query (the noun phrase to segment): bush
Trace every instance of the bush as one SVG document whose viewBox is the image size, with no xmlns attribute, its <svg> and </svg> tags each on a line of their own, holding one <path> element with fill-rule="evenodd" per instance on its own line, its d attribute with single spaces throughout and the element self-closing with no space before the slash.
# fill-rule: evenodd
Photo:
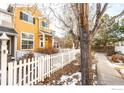
<svg viewBox="0 0 124 93">
<path fill-rule="evenodd" d="M 117 62 L 121 62 L 119 61 L 124 62 L 124 56 L 120 54 L 114 54 L 113 56 L 112 54 L 112 59 L 111 57 L 112 61 Z"/>
<path fill-rule="evenodd" d="M 26 54 L 17 60 L 18 63 L 21 59 L 23 63 L 24 59 L 26 59 L 28 61 L 29 58 L 31 61 L 34 56 L 34 53 L 30 52 Z"/>
<path fill-rule="evenodd" d="M 38 49 L 37 51 L 38 53 L 49 54 L 54 54 L 59 52 L 59 50 L 55 48 L 45 48 L 43 49 Z"/>
</svg>

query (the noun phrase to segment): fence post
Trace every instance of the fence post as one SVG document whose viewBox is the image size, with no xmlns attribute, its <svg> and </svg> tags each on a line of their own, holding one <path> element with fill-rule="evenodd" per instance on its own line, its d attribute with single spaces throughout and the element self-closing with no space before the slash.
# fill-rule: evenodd
<svg viewBox="0 0 124 93">
<path fill-rule="evenodd" d="M 18 85 L 22 85 L 22 80 L 21 82 L 22 78 L 22 60 L 20 60 L 19 63 L 19 81 Z"/>
<path fill-rule="evenodd" d="M 28 62 L 28 83 L 30 86 L 30 71 L 31 73 L 30 68 L 30 61 L 31 61 L 29 57 Z"/>
<path fill-rule="evenodd" d="M 8 85 L 13 85 L 13 62 L 9 62 L 8 65 Z"/>
<path fill-rule="evenodd" d="M 34 58 L 32 58 L 32 61 L 31 65 L 32 63 L 31 67 L 32 69 L 31 70 L 32 74 L 31 79 L 31 85 L 33 85 L 34 79 L 33 80 L 34 72 Z"/>
<path fill-rule="evenodd" d="M 48 77 L 50 77 L 50 55 L 48 55 Z"/>
<path fill-rule="evenodd" d="M 24 64 L 23 62 L 24 66 L 22 67 L 24 67 L 23 72 L 23 84 L 26 85 L 26 59 L 24 59 Z"/>
<path fill-rule="evenodd" d="M 7 47 L 7 40 L 9 40 L 9 39 L 6 34 L 5 31 L 1 37 L 0 36 L 1 44 L 1 56 L 0 54 L 1 58 L 1 75 L 2 73 L 1 78 L 1 85 L 6 85 L 7 83 L 7 56 L 8 52 Z"/>
<path fill-rule="evenodd" d="M 44 81 L 44 56 L 42 57 L 41 66 L 41 81 Z"/>
<path fill-rule="evenodd" d="M 41 81 L 41 59 L 42 58 L 38 57 L 38 82 Z"/>
<path fill-rule="evenodd" d="M 17 63 L 18 62 L 14 61 L 13 70 L 14 68 L 14 80 L 13 78 L 14 82 L 13 80 L 14 85 L 18 85 L 16 84 L 17 80 Z"/>
</svg>

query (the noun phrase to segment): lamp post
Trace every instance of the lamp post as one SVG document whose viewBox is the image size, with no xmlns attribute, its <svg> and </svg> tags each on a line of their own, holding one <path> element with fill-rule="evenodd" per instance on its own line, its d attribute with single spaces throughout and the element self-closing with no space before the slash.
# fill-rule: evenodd
<svg viewBox="0 0 124 93">
<path fill-rule="evenodd" d="M 1 56 L 0 54 L 1 58 L 0 60 L 1 62 L 1 73 L 2 71 L 1 78 L 1 83 L 2 85 L 6 85 L 7 77 L 6 72 L 7 74 L 7 56 L 8 52 L 7 47 L 7 42 L 9 39 L 6 34 L 5 31 L 0 38 L 1 42 Z"/>
</svg>

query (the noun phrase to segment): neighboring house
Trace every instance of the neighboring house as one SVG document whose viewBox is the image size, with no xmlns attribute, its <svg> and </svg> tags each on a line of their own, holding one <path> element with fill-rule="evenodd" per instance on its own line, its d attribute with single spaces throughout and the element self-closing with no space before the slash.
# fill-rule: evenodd
<svg viewBox="0 0 124 93">
<path fill-rule="evenodd" d="M 7 41 L 8 55 L 8 60 L 13 59 L 11 58 L 15 58 L 16 54 L 16 44 L 17 40 L 16 42 L 17 34 L 13 27 L 13 14 L 10 13 L 2 9 L 0 9 L 0 35 L 4 34 L 2 33 L 5 32 L 10 39 Z M 1 42 L 0 40 L 0 44 L 1 46 Z"/>
<path fill-rule="evenodd" d="M 54 42 L 53 47 L 56 48 L 60 48 L 60 43 L 59 45 L 60 41 L 60 38 L 56 37 L 54 37 Z"/>
<path fill-rule="evenodd" d="M 51 33 L 49 29 L 49 21 L 44 17 L 42 13 L 37 6 L 33 5 L 18 5 L 14 4 L 16 5 L 11 5 L 8 7 L 8 11 L 12 13 L 13 13 L 14 17 L 13 19 L 14 21 L 14 28 L 18 34 L 17 43 L 17 50 L 30 50 L 34 51 L 41 50 L 44 48 L 51 48 L 52 46 L 52 38 L 53 38 Z"/>
</svg>

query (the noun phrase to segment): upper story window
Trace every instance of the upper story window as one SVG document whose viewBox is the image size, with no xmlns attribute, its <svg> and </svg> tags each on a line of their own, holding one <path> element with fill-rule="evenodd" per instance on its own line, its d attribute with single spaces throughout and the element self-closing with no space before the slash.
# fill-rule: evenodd
<svg viewBox="0 0 124 93">
<path fill-rule="evenodd" d="M 0 25 L 7 27 L 13 27 L 12 17 L 13 16 L 5 13 L 0 12 Z"/>
<path fill-rule="evenodd" d="M 48 29 L 48 22 L 42 21 L 42 28 L 44 29 Z"/>
<path fill-rule="evenodd" d="M 35 17 L 34 19 L 30 13 L 26 13 L 20 12 L 20 19 L 30 23 L 35 24 Z"/>
<path fill-rule="evenodd" d="M 0 13 L 0 20 L 5 22 L 12 23 L 12 16 L 2 13 Z"/>
</svg>

